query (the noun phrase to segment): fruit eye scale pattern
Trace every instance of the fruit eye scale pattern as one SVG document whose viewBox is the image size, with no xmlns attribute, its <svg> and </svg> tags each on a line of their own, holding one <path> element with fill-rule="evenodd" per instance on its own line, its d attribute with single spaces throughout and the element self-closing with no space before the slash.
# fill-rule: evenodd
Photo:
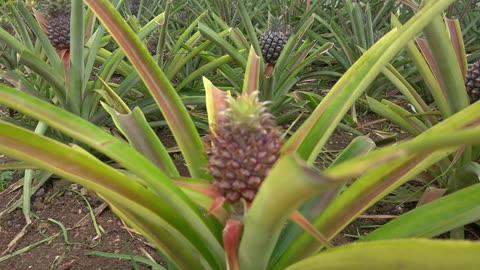
<svg viewBox="0 0 480 270">
<path fill-rule="evenodd" d="M 71 9 L 71 5 L 70 1 L 62 0 L 46 0 L 37 2 L 37 8 L 43 16 L 45 21 L 43 25 L 47 36 L 55 49 L 59 50 L 68 49 L 70 48 L 70 25 Z"/>
<path fill-rule="evenodd" d="M 228 202 L 233 203 L 243 198 L 249 203 L 253 200 L 261 184 L 278 158 L 280 148 L 282 144 L 280 133 L 276 127 L 274 117 L 266 111 L 264 104 L 255 99 L 253 104 L 245 104 L 243 96 L 236 101 L 230 101 L 230 108 L 218 114 L 216 118 L 216 124 L 212 138 L 212 146 L 209 158 L 208 170 L 214 178 L 213 184 Z"/>
<path fill-rule="evenodd" d="M 46 23 L 45 25 L 46 33 L 53 46 L 54 47 L 59 50 L 66 49 L 70 49 L 70 9 L 66 10 L 59 10 L 52 13 L 53 14 L 48 14 Z"/>
<path fill-rule="evenodd" d="M 465 83 L 466 87 L 470 100 L 472 103 L 480 99 L 480 61 L 478 61 L 472 65 L 469 69 L 466 76 Z"/>
<path fill-rule="evenodd" d="M 138 13 L 140 6 L 140 0 L 131 0 L 130 3 L 130 10 L 132 15 L 136 16 Z"/>
<path fill-rule="evenodd" d="M 15 31 L 11 24 L 7 21 L 9 20 L 5 18 L 0 16 L 0 28 L 4 29 L 6 31 L 11 35 L 15 35 Z"/>
<path fill-rule="evenodd" d="M 274 64 L 278 59 L 280 55 L 288 40 L 288 36 L 282 31 L 276 31 L 266 30 L 260 37 L 260 46 L 262 53 L 263 57 L 268 64 Z"/>
</svg>

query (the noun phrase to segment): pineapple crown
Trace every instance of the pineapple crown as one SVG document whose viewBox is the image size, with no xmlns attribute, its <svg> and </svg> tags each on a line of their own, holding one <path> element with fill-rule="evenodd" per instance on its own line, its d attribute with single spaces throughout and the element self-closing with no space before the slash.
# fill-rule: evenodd
<svg viewBox="0 0 480 270">
<path fill-rule="evenodd" d="M 7 18 L 3 16 L 0 16 L 0 27 L 3 27 L 9 24 L 7 23 L 9 22 Z"/>
<path fill-rule="evenodd" d="M 225 116 L 229 118 L 236 123 L 242 128 L 255 128 L 259 127 L 264 119 L 263 116 L 266 110 L 266 102 L 260 102 L 258 97 L 259 91 L 255 91 L 251 93 L 244 93 L 235 98 L 231 96 L 227 97 L 228 109 L 224 110 L 220 115 Z"/>
<path fill-rule="evenodd" d="M 48 14 L 52 14 L 57 12 L 60 11 L 70 11 L 71 5 L 71 0 L 38 0 L 36 3 L 36 8 L 40 11 Z"/>
<path fill-rule="evenodd" d="M 275 32 L 286 32 L 285 24 L 284 24 L 283 20 L 283 16 L 276 17 L 274 16 L 269 12 L 268 15 L 268 30 Z"/>
</svg>

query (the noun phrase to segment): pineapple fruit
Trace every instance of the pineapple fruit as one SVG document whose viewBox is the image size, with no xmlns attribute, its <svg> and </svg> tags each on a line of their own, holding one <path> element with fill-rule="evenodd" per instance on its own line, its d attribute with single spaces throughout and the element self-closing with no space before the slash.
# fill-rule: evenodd
<svg viewBox="0 0 480 270">
<path fill-rule="evenodd" d="M 130 10 L 132 15 L 137 16 L 140 6 L 140 0 L 131 0 L 130 3 Z"/>
<path fill-rule="evenodd" d="M 268 30 L 262 33 L 260 37 L 260 46 L 262 53 L 262 55 L 267 64 L 274 65 L 278 59 L 280 55 L 288 40 L 288 35 L 286 30 L 280 18 L 272 18 L 269 14 Z"/>
<path fill-rule="evenodd" d="M 45 0 L 37 2 L 37 10 L 42 14 L 44 21 L 43 25 L 47 35 L 53 46 L 58 50 L 69 49 L 70 47 L 70 23 L 71 5 L 71 1 L 67 0 Z"/>
<path fill-rule="evenodd" d="M 476 62 L 469 68 L 465 80 L 465 82 L 466 87 L 470 100 L 472 103 L 480 99 L 480 60 Z"/>
<path fill-rule="evenodd" d="M 278 158 L 280 148 L 282 144 L 280 133 L 275 124 L 274 116 L 267 112 L 265 103 L 259 102 L 257 91 L 251 94 L 243 94 L 236 99 L 229 97 L 227 109 L 216 114 L 216 124 L 213 130 L 212 147 L 210 152 L 208 170 L 214 178 L 213 184 L 228 202 L 234 203 L 243 198 L 249 203 L 253 200 L 261 184 Z"/>
<path fill-rule="evenodd" d="M 15 31 L 11 24 L 9 23 L 8 19 L 2 16 L 0 16 L 0 28 L 4 29 L 6 31 L 11 35 L 15 35 Z"/>
</svg>

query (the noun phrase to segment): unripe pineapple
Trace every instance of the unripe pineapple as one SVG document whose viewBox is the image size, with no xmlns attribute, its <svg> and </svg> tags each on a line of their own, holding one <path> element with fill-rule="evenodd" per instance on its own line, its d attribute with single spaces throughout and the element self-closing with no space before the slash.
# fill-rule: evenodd
<svg viewBox="0 0 480 270">
<path fill-rule="evenodd" d="M 157 47 L 159 40 L 159 39 L 158 35 L 151 35 L 147 40 L 147 48 L 150 54 L 150 55 L 154 56 L 157 55 Z M 167 48 L 164 48 L 162 52 L 162 57 L 163 61 L 166 61 L 168 57 L 168 52 Z"/>
<path fill-rule="evenodd" d="M 480 60 L 479 60 L 470 67 L 467 73 L 465 81 L 466 88 L 469 96 L 472 103 L 476 101 L 480 98 Z"/>
<path fill-rule="evenodd" d="M 181 11 L 176 14 L 178 20 L 184 23 L 186 24 L 184 25 L 188 25 L 188 15 L 186 11 Z"/>
<path fill-rule="evenodd" d="M 68 49 L 70 48 L 70 27 L 71 1 L 67 0 L 44 0 L 37 3 L 37 8 L 41 13 L 45 21 L 44 24 L 44 28 L 48 37 L 52 44 L 57 50 Z"/>
<path fill-rule="evenodd" d="M 268 30 L 262 33 L 260 37 L 260 46 L 262 53 L 263 58 L 265 59 L 266 63 L 273 65 L 278 59 L 280 55 L 288 40 L 288 35 L 286 30 L 281 21 L 281 18 L 269 18 L 269 25 Z"/>
<path fill-rule="evenodd" d="M 159 37 L 157 36 L 150 36 L 147 40 L 147 48 L 150 54 L 152 55 L 156 55 L 157 53 L 157 46 L 159 41 Z"/>
<path fill-rule="evenodd" d="M 136 16 L 138 13 L 140 6 L 140 0 L 131 0 L 130 3 L 130 8 L 131 14 Z"/>
<path fill-rule="evenodd" d="M 216 123 L 212 138 L 212 146 L 209 158 L 208 170 L 214 178 L 213 184 L 228 202 L 236 202 L 242 198 L 249 202 L 253 200 L 261 184 L 278 158 L 280 148 L 282 143 L 279 130 L 276 128 L 274 116 L 267 112 L 264 103 L 259 102 L 257 93 L 249 94 L 243 94 L 236 99 L 230 98 L 228 109 L 218 113 L 216 117 Z"/>
<path fill-rule="evenodd" d="M 9 23 L 8 19 L 2 16 L 0 18 L 0 27 L 6 31 L 11 35 L 15 35 L 15 31 L 11 24 Z"/>
</svg>

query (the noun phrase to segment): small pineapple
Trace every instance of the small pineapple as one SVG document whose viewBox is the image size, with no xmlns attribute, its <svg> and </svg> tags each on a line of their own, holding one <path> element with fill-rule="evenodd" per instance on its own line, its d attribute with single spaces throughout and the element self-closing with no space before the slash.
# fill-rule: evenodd
<svg viewBox="0 0 480 270">
<path fill-rule="evenodd" d="M 269 15 L 269 24 L 268 30 L 262 33 L 260 37 L 260 46 L 262 53 L 262 55 L 266 62 L 271 65 L 275 64 L 279 57 L 288 40 L 288 35 L 282 22 L 281 18 L 273 18 Z"/>
<path fill-rule="evenodd" d="M 140 0 L 131 0 L 130 3 L 130 8 L 131 14 L 135 16 L 139 14 L 138 13 L 140 6 Z"/>
<path fill-rule="evenodd" d="M 9 23 L 8 19 L 2 16 L 0 16 L 0 28 L 4 29 L 6 31 L 11 35 L 15 35 L 15 31 L 11 24 Z"/>
<path fill-rule="evenodd" d="M 466 87 L 470 100 L 472 103 L 480 99 L 480 60 L 476 62 L 469 68 L 465 80 L 465 82 Z"/>
<path fill-rule="evenodd" d="M 177 13 L 176 14 L 177 20 L 183 23 L 185 24 L 183 25 L 188 25 L 188 20 L 189 20 L 188 16 L 187 11 L 183 10 Z"/>
<path fill-rule="evenodd" d="M 37 3 L 37 8 L 43 16 L 44 20 L 44 28 L 49 39 L 54 47 L 58 50 L 69 49 L 70 47 L 70 27 L 71 1 L 65 0 L 44 0 Z"/>
<path fill-rule="evenodd" d="M 147 50 L 149 51 L 150 55 L 154 56 L 157 55 L 157 47 L 159 40 L 159 36 L 157 35 L 151 35 L 147 40 L 146 46 L 147 44 Z M 164 48 L 162 52 L 162 57 L 163 61 L 166 61 L 168 57 L 168 52 L 167 48 Z"/>
<path fill-rule="evenodd" d="M 147 40 L 147 48 L 150 54 L 152 55 L 156 55 L 157 53 L 157 46 L 159 41 L 159 37 L 157 36 L 150 36 Z"/>
<path fill-rule="evenodd" d="M 227 109 L 217 114 L 216 119 L 216 124 L 212 138 L 212 147 L 210 152 L 208 170 L 214 178 L 213 184 L 228 202 L 234 203 L 242 198 L 249 202 L 253 200 L 261 184 L 278 158 L 282 142 L 279 130 L 276 128 L 274 116 L 266 111 L 265 103 L 258 102 L 258 91 L 251 94 L 244 94 L 235 99 L 229 97 Z"/>
</svg>

